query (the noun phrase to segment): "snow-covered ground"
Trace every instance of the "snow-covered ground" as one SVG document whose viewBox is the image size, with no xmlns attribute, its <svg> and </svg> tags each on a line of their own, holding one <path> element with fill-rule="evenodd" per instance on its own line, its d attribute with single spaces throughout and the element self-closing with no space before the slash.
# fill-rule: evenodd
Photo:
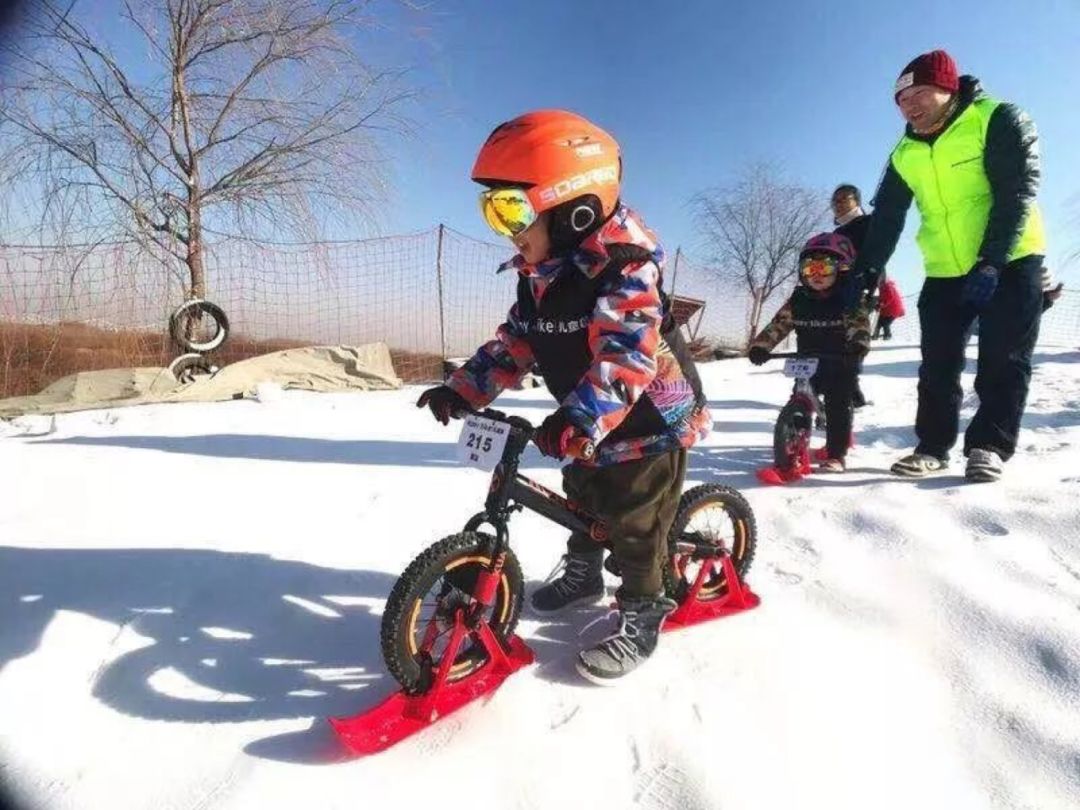
<svg viewBox="0 0 1080 810">
<path fill-rule="evenodd" d="M 764 602 L 750 613 L 665 637 L 655 660 L 633 680 L 606 691 L 580 682 L 571 665 L 576 648 L 608 631 L 596 609 L 549 623 L 525 613 L 520 630 L 539 658 L 482 705 L 473 705 L 383 755 L 345 759 L 322 718 L 368 707 L 394 688 L 380 661 L 377 638 L 381 611 L 396 576 L 418 552 L 478 510 L 487 486 L 484 474 L 455 464 L 456 436 L 412 406 L 418 390 L 347 395 L 289 394 L 263 402 L 153 406 L 61 416 L 51 435 L 0 440 L 0 775 L 35 808 L 377 808 L 726 808 L 1075 808 L 1080 806 L 1080 352 L 1041 348 L 1019 452 L 1000 484 L 965 485 L 960 471 L 921 482 L 894 479 L 885 470 L 912 442 L 917 350 L 887 345 L 872 352 L 863 383 L 874 404 L 859 413 L 850 473 L 772 489 L 758 487 L 752 470 L 768 461 L 771 425 L 789 385 L 776 368 L 753 369 L 742 359 L 702 366 L 717 430 L 692 456 L 690 483 L 715 481 L 743 488 L 757 514 L 760 546 L 749 580 Z M 531 514 L 512 523 L 514 543 L 532 585 L 546 576 L 562 548 L 562 531 Z M 551 405 L 540 390 L 510 394 L 499 403 L 538 421 Z M 531 450 L 524 470 L 549 486 L 558 484 L 558 469 Z"/>
</svg>

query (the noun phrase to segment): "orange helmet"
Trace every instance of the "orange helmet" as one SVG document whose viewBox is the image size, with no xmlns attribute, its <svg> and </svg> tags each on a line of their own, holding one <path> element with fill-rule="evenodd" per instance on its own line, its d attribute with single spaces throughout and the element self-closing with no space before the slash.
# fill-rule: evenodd
<svg viewBox="0 0 1080 810">
<path fill-rule="evenodd" d="M 577 114 L 561 110 L 540 110 L 525 114 L 499 125 L 490 135 L 480 150 L 471 173 L 472 180 L 490 187 L 513 186 L 522 188 L 536 214 L 573 202 L 578 204 L 567 210 L 567 223 L 574 232 L 584 233 L 614 213 L 619 197 L 621 174 L 621 158 L 618 143 L 606 132 Z"/>
</svg>

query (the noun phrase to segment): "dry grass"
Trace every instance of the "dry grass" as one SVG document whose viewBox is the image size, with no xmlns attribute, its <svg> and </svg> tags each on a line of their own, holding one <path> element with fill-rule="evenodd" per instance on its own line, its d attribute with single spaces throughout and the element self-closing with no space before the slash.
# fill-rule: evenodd
<svg viewBox="0 0 1080 810">
<path fill-rule="evenodd" d="M 166 366 L 178 353 L 166 332 L 106 329 L 78 322 L 63 322 L 45 325 L 0 322 L 0 398 L 36 393 L 57 379 L 80 371 L 147 366 Z M 310 345 L 307 341 L 284 339 L 253 340 L 240 335 L 232 335 L 220 350 L 210 356 L 219 366 L 274 351 Z M 442 360 L 438 355 L 390 349 L 396 373 L 407 382 L 441 379 Z"/>
</svg>

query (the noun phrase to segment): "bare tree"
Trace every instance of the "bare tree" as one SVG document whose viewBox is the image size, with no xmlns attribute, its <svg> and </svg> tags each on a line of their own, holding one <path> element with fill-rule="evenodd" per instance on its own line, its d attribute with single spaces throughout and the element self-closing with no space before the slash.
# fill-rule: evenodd
<svg viewBox="0 0 1080 810">
<path fill-rule="evenodd" d="M 0 170 L 41 190 L 41 224 L 70 233 L 130 238 L 182 263 L 192 297 L 205 295 L 206 233 L 255 234 L 310 231 L 327 218 L 345 211 L 363 211 L 381 196 L 385 165 L 379 147 L 382 135 L 406 126 L 400 111 L 406 97 L 399 72 L 374 70 L 358 56 L 358 42 L 372 22 L 363 13 L 368 3 L 355 0 L 118 0 L 112 15 L 99 4 L 41 0 L 19 39 L 9 49 L 0 123 L 4 136 Z M 114 28 L 106 35 L 91 26 Z"/>
<path fill-rule="evenodd" d="M 751 300 L 748 328 L 750 339 L 757 333 L 765 304 L 776 291 L 790 282 L 797 272 L 797 255 L 805 240 L 821 227 L 827 207 L 825 194 L 783 179 L 774 167 L 767 164 L 756 164 L 745 169 L 731 186 L 703 190 L 693 197 L 691 203 L 697 225 L 703 235 L 718 280 L 735 283 L 746 290 Z"/>
</svg>

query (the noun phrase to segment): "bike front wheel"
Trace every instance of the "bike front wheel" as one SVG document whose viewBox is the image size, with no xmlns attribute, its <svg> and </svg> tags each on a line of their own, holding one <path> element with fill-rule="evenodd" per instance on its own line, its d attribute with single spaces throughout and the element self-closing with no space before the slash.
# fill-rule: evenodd
<svg viewBox="0 0 1080 810">
<path fill-rule="evenodd" d="M 392 589 L 381 624 L 381 648 L 388 670 L 409 694 L 421 694 L 427 690 L 447 651 L 457 611 L 474 606 L 473 594 L 479 574 L 490 566 L 494 537 L 480 532 L 464 532 L 444 538 L 428 548 L 410 564 Z M 506 642 L 516 626 L 522 607 L 524 584 L 520 563 L 508 547 L 493 605 L 486 609 L 483 616 L 500 642 Z M 487 663 L 488 656 L 484 648 L 467 632 L 446 678 L 451 682 L 467 677 Z"/>
<path fill-rule="evenodd" d="M 686 597 L 696 580 L 705 561 L 704 556 L 685 550 L 691 545 L 701 550 L 713 545 L 722 547 L 731 558 L 740 581 L 744 579 L 752 562 L 756 546 L 756 522 L 750 505 L 738 491 L 728 486 L 710 484 L 697 486 L 683 493 L 676 516 L 669 534 L 667 559 L 663 571 L 664 584 L 668 596 L 681 603 Z M 706 575 L 696 600 L 706 602 L 721 598 L 728 593 L 728 582 L 721 566 L 717 563 L 712 572 Z"/>
<path fill-rule="evenodd" d="M 789 472 L 797 467 L 803 454 L 809 446 L 812 427 L 812 418 L 811 411 L 804 402 L 796 400 L 786 404 L 781 410 L 774 428 L 774 467 L 783 473 Z"/>
</svg>

